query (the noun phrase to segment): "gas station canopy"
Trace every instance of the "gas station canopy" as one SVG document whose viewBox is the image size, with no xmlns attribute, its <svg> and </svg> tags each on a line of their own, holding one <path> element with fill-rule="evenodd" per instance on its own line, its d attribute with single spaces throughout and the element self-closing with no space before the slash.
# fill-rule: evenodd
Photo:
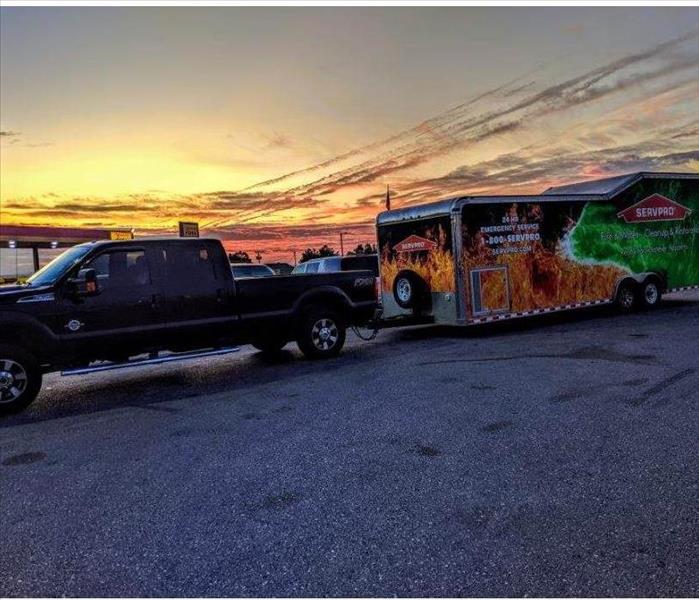
<svg viewBox="0 0 699 600">
<path fill-rule="evenodd" d="M 65 248 L 89 241 L 111 239 L 115 240 L 134 239 L 133 229 L 105 229 L 71 228 L 40 226 L 6 225 L 0 225 L 0 248 L 10 248 L 14 249 L 31 248 L 33 253 L 35 271 L 39 269 L 39 260 L 38 249 L 46 249 Z"/>
</svg>

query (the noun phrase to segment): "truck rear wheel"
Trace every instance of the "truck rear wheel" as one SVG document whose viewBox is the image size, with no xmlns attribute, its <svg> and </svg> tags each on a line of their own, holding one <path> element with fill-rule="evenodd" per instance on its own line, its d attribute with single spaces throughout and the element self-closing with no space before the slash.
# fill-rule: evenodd
<svg viewBox="0 0 699 600">
<path fill-rule="evenodd" d="M 21 411 L 32 403 L 40 391 L 42 380 L 42 374 L 37 361 L 31 354 L 16 346 L 0 345 L 0 415 Z"/>
<path fill-rule="evenodd" d="M 344 320 L 340 314 L 331 308 L 320 307 L 316 306 L 305 311 L 300 321 L 297 344 L 306 357 L 314 359 L 334 357 L 338 355 L 344 345 L 346 337 L 346 326 Z"/>
<path fill-rule="evenodd" d="M 660 303 L 662 294 L 659 283 L 656 278 L 651 277 L 642 284 L 640 292 L 640 298 L 641 304 L 644 309 L 652 309 L 657 307 Z"/>
</svg>

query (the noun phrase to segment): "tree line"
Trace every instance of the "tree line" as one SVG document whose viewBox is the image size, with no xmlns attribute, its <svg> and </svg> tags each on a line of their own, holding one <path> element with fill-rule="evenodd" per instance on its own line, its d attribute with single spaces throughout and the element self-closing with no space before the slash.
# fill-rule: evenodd
<svg viewBox="0 0 699 600">
<path fill-rule="evenodd" d="M 325 244 L 318 248 L 308 248 L 303 251 L 300 258 L 299 263 L 303 263 L 311 259 L 335 256 L 339 256 L 339 252 L 329 245 Z M 377 254 L 376 245 L 367 243 L 365 244 L 359 244 L 352 250 L 347 252 L 347 255 L 358 255 Z M 236 251 L 228 254 L 229 261 L 235 263 L 252 263 L 253 261 L 249 254 L 244 251 Z"/>
</svg>

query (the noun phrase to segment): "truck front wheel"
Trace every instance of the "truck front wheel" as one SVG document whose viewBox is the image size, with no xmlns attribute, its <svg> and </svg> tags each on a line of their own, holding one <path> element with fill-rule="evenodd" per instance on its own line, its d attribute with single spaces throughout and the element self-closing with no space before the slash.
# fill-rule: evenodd
<svg viewBox="0 0 699 600">
<path fill-rule="evenodd" d="M 5 345 L 0 345 L 0 415 L 13 413 L 22 410 L 31 404 L 39 393 L 42 381 L 42 374 L 37 361 L 31 354 L 17 347 Z"/>
<path fill-rule="evenodd" d="M 334 357 L 338 355 L 344 345 L 346 336 L 346 328 L 343 317 L 337 312 L 329 308 L 319 307 L 313 307 L 305 311 L 300 321 L 297 344 L 306 357 L 314 359 Z"/>
</svg>

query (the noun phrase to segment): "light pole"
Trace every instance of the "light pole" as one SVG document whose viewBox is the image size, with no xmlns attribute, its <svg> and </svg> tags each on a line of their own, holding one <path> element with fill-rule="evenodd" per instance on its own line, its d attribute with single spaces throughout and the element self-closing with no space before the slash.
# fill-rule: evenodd
<svg viewBox="0 0 699 600">
<path fill-rule="evenodd" d="M 343 256 L 344 256 L 344 249 L 343 236 L 349 234 L 349 232 L 341 232 L 339 233 L 340 237 L 340 251 L 341 249 L 340 255 Z"/>
</svg>

